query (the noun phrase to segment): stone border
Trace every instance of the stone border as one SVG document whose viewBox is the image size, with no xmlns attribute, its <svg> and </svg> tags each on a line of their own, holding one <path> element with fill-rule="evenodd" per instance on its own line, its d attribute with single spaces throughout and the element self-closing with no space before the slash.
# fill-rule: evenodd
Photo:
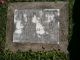
<svg viewBox="0 0 80 60">
<path fill-rule="evenodd" d="M 68 8 L 67 4 L 68 6 L 67 2 L 56 2 L 58 3 L 52 2 L 17 2 L 15 3 L 11 3 L 9 4 L 7 17 L 8 17 L 7 25 L 6 28 L 7 26 L 6 33 L 6 40 L 5 49 L 10 49 L 12 51 L 17 51 L 18 49 L 22 51 L 26 51 L 32 49 L 34 51 L 39 51 L 46 50 L 44 51 L 55 50 L 60 50 L 66 52 L 67 52 L 68 40 Z M 14 13 L 14 10 L 17 9 L 60 9 L 60 30 L 58 31 L 60 31 L 59 35 L 61 35 L 59 37 L 60 41 L 59 45 L 57 44 L 46 44 L 38 43 L 40 44 L 36 43 L 14 43 L 12 42 L 13 38 L 13 30 L 14 30 L 13 26 L 14 16 L 13 17 Z"/>
</svg>

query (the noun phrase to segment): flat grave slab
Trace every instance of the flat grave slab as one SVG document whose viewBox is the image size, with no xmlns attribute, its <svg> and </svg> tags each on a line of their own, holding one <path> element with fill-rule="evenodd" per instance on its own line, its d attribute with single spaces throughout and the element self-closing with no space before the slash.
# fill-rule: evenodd
<svg viewBox="0 0 80 60">
<path fill-rule="evenodd" d="M 14 27 L 13 38 L 13 42 L 15 42 L 22 43 L 20 42 L 24 43 L 28 42 L 33 43 L 48 43 L 53 44 L 51 43 L 55 44 L 59 43 L 59 16 L 60 14 L 59 9 L 31 9 L 19 10 L 15 9 L 14 14 Z"/>
<path fill-rule="evenodd" d="M 18 2 L 16 3 L 10 3 L 8 9 L 8 15 L 7 13 L 8 19 L 7 23 L 6 38 L 6 48 L 4 49 L 10 49 L 12 51 L 16 51 L 18 50 L 25 51 L 30 49 L 34 51 L 50 50 L 56 50 L 54 49 L 58 50 L 65 51 L 67 50 L 68 40 L 68 15 L 67 2 L 56 2 L 58 3 L 52 2 L 24 2 L 22 3 Z"/>
</svg>

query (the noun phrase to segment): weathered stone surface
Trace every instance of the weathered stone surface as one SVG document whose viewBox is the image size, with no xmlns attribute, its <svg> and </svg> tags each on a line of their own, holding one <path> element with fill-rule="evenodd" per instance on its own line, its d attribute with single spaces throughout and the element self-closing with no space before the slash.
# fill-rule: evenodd
<svg viewBox="0 0 80 60">
<path fill-rule="evenodd" d="M 59 16 L 60 14 L 59 9 L 42 9 L 44 10 L 38 9 L 33 9 L 19 10 L 15 9 L 14 14 L 14 27 L 13 38 L 13 42 L 16 42 L 21 43 L 22 41 L 22 43 L 26 42 L 35 43 L 44 43 L 55 44 L 59 44 Z"/>
<path fill-rule="evenodd" d="M 12 51 L 17 51 L 18 49 L 22 51 L 25 51 L 31 49 L 34 51 L 51 50 L 55 50 L 53 49 L 64 51 L 66 52 L 67 51 L 68 39 L 68 15 L 67 2 L 56 2 L 58 3 L 52 2 L 26 2 L 22 3 L 19 2 L 15 3 L 10 3 L 8 9 L 8 16 L 7 14 L 8 18 L 7 26 L 6 39 L 6 48 L 4 49 L 10 49 Z"/>
</svg>

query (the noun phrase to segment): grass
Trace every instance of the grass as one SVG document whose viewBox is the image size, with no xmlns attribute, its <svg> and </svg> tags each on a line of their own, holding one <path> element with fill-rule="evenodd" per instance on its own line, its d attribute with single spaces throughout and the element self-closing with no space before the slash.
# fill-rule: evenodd
<svg viewBox="0 0 80 60">
<path fill-rule="evenodd" d="M 69 0 L 68 6 L 69 10 L 69 28 L 68 26 L 69 30 L 68 37 L 69 37 L 68 39 L 70 42 L 71 39 L 73 26 L 74 25 L 72 21 L 72 9 L 74 4 L 74 0 Z"/>
<path fill-rule="evenodd" d="M 68 58 L 67 54 L 63 53 L 65 52 L 54 51 L 50 51 L 46 52 L 44 51 L 32 52 L 31 50 L 29 51 L 23 52 L 17 51 L 19 52 L 14 53 L 8 50 L 4 51 L 5 46 L 5 42 L 6 38 L 5 39 L 6 35 L 6 29 L 7 15 L 7 8 L 8 10 L 7 6 L 8 8 L 8 3 L 11 2 L 18 2 L 18 1 L 22 2 L 26 1 L 31 2 L 38 1 L 42 2 L 43 1 L 48 1 L 46 2 L 50 1 L 48 2 L 55 1 L 61 1 L 59 0 L 9 0 L 4 4 L 0 4 L 0 60 L 68 60 Z M 69 25 L 70 23 L 69 28 L 69 32 L 70 30 L 69 35 L 69 40 L 72 32 L 72 30 L 71 32 L 72 28 L 72 20 L 71 15 L 72 17 L 72 11 L 71 10 L 73 5 L 73 1 L 71 0 L 69 0 L 69 14 L 70 12 L 69 17 Z"/>
<path fill-rule="evenodd" d="M 2 53 L 0 53 L 0 59 L 3 60 L 67 60 L 68 59 L 67 54 L 61 53 L 63 52 L 52 51 L 44 52 L 46 51 L 42 52 L 44 51 L 32 52 L 31 50 L 26 52 L 21 52 L 19 51 L 15 53 L 10 52 L 12 51 L 7 50 Z"/>
<path fill-rule="evenodd" d="M 0 51 L 2 51 L 4 49 L 5 43 L 6 32 L 6 28 L 7 16 L 7 4 L 5 3 L 6 4 L 1 4 L 0 7 Z"/>
<path fill-rule="evenodd" d="M 29 2 L 48 2 L 59 1 L 67 1 L 65 0 L 7 0 L 10 2 L 19 2 L 17 1 L 22 2 L 26 2 L 24 1 Z"/>
</svg>

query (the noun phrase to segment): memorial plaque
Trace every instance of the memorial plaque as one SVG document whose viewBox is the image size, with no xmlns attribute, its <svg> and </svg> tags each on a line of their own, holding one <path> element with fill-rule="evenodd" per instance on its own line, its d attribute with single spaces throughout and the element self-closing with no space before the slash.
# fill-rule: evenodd
<svg viewBox="0 0 80 60">
<path fill-rule="evenodd" d="M 30 50 L 30 49 L 34 51 L 38 51 L 47 50 L 45 51 L 52 50 L 60 50 L 65 52 L 67 51 L 68 39 L 68 15 L 67 2 L 55 2 L 57 3 L 53 2 L 23 2 L 23 3 L 18 2 L 16 3 L 10 3 L 8 7 L 8 15 L 7 13 L 8 19 L 7 23 L 6 36 L 6 43 L 5 47 L 6 45 L 5 49 L 10 49 L 11 51 L 15 51 L 19 50 L 23 51 Z"/>
<path fill-rule="evenodd" d="M 13 42 L 22 42 L 23 44 L 23 42 L 38 43 L 50 43 L 51 45 L 51 43 L 55 44 L 59 43 L 59 16 L 60 14 L 59 9 L 31 9 L 19 10 L 15 9 L 14 14 L 14 27 L 13 38 Z"/>
</svg>

